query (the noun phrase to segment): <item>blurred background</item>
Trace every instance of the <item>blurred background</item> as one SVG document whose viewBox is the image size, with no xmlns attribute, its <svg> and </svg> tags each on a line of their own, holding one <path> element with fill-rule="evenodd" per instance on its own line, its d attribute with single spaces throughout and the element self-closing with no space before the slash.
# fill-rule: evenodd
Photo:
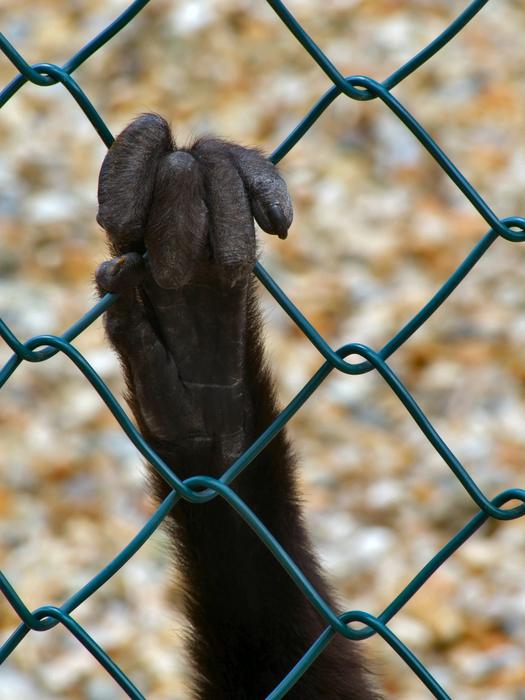
<svg viewBox="0 0 525 700">
<path fill-rule="evenodd" d="M 379 348 L 427 301 L 487 230 L 487 225 L 398 120 L 378 101 L 360 103 L 340 97 L 280 164 L 295 203 L 295 220 L 288 240 L 261 239 L 261 262 L 334 348 L 353 340 Z M 476 512 L 473 503 L 380 377 L 373 373 L 355 377 L 333 373 L 289 425 L 300 460 L 308 524 L 345 609 L 362 609 L 378 614 L 421 568 Z M 140 457 L 88 382 L 63 355 L 41 364 L 22 364 L 0 394 L 0 566 L 30 608 L 61 603 L 118 553 L 154 509 L 145 491 Z M 208 132 L 272 152 L 331 84 L 265 2 L 242 0 L 153 0 L 130 25 L 73 74 L 115 135 L 137 114 L 155 110 L 171 120 L 179 145 Z M 97 174 L 106 149 L 70 95 L 60 86 L 41 88 L 28 84 L 0 111 L 0 314 L 20 338 L 64 331 L 94 303 L 93 270 L 105 256 L 104 236 L 95 221 Z M 525 250 L 500 239 L 451 298 L 389 362 L 474 479 L 490 498 L 509 486 L 524 486 L 525 410 Z M 455 40 L 393 92 L 413 112 L 500 217 L 525 214 L 525 8 L 520 0 L 491 1 Z M 423 588 L 392 621 L 392 628 L 438 678 L 452 698 L 466 700 L 524 700 L 525 688 L 525 520 L 486 524 Z M 74 614 L 150 700 L 183 700 L 187 695 L 178 598 L 162 534 L 158 534 L 106 585 Z M 367 74 L 382 80 L 439 33 L 467 3 L 443 0 L 293 0 L 288 6 L 343 74 Z M 69 633 L 58 627 L 44 634 L 31 633 L 0 670 L 0 700 L 117 700 L 123 693 Z M 63 63 L 126 7 L 124 0 L 1 0 L 0 28 L 29 62 Z M 266 293 L 262 293 L 270 354 L 283 404 L 296 394 L 322 362 L 320 356 Z M 364 642 L 388 699 L 425 700 L 430 694 L 381 638 Z M 98 321 L 74 342 L 119 397 L 122 375 Z M 5 640 L 19 620 L 0 596 L 0 637 Z M 1 85 L 15 77 L 14 67 L 0 58 Z M 2 364 L 11 354 L 0 345 Z"/>
</svg>

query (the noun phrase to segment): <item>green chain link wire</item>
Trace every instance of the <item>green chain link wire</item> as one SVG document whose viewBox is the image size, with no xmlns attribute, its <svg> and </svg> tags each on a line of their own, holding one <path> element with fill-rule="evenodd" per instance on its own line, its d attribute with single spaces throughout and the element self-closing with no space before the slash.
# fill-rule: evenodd
<svg viewBox="0 0 525 700">
<path fill-rule="evenodd" d="M 40 335 L 22 343 L 0 318 L 0 335 L 14 353 L 0 371 L 0 389 L 22 362 L 42 362 L 61 351 L 74 363 L 98 393 L 131 441 L 170 486 L 172 491 L 130 543 L 105 567 L 59 607 L 45 605 L 31 612 L 1 571 L 0 589 L 22 622 L 0 648 L 0 663 L 6 659 L 31 630 L 46 631 L 60 623 L 66 627 L 100 663 L 131 699 L 144 700 L 143 695 L 110 657 L 70 614 L 118 572 L 150 537 L 180 498 L 196 503 L 204 503 L 217 496 L 223 498 L 258 536 L 326 621 L 327 627 L 303 657 L 265 700 L 278 700 L 284 697 L 336 634 L 359 641 L 378 633 L 407 664 L 436 698 L 451 700 L 447 693 L 407 646 L 388 628 L 388 623 L 444 562 L 490 518 L 509 520 L 525 515 L 525 490 L 514 487 L 488 499 L 435 429 L 411 395 L 387 363 L 388 358 L 410 338 L 448 298 L 499 236 L 516 243 L 525 240 L 525 217 L 499 218 L 412 114 L 389 92 L 446 45 L 489 1 L 475 0 L 433 41 L 381 83 L 366 76 L 343 76 L 280 0 L 266 0 L 281 20 L 330 79 L 333 84 L 269 158 L 276 164 L 286 155 L 340 94 L 359 101 L 379 99 L 401 120 L 487 222 L 489 230 L 425 306 L 378 351 L 358 343 L 350 343 L 334 351 L 258 262 L 254 274 L 324 358 L 324 363 L 269 427 L 229 468 L 220 479 L 198 476 L 181 481 L 145 442 L 104 382 L 71 343 L 115 301 L 116 295 L 108 294 L 60 336 Z M 443 459 L 479 508 L 479 512 L 426 564 L 398 596 L 377 617 L 363 611 L 349 611 L 337 616 L 263 524 L 229 486 L 235 479 L 268 444 L 334 369 L 353 376 L 376 370 L 403 404 L 430 443 Z M 111 146 L 113 137 L 102 118 L 71 74 L 92 55 L 122 29 L 148 4 L 149 0 L 134 0 L 121 15 L 61 66 L 45 63 L 29 65 L 4 35 L 0 33 L 0 48 L 20 73 L 0 93 L 0 109 L 27 81 L 43 87 L 61 83 L 71 94 L 107 147 Z M 361 362 L 348 362 L 345 358 L 350 355 L 360 356 Z M 521 501 L 515 507 L 504 507 L 509 501 Z"/>
</svg>

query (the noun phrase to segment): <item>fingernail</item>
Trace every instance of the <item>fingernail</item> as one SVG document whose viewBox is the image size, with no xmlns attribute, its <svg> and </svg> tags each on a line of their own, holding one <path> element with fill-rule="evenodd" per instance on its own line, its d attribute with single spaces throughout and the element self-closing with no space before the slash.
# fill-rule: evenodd
<svg viewBox="0 0 525 700">
<path fill-rule="evenodd" d="M 286 238 L 288 234 L 288 229 L 284 215 L 284 214 L 281 208 L 278 203 L 274 203 L 268 206 L 268 217 L 273 228 L 278 237 L 282 239 Z"/>
</svg>

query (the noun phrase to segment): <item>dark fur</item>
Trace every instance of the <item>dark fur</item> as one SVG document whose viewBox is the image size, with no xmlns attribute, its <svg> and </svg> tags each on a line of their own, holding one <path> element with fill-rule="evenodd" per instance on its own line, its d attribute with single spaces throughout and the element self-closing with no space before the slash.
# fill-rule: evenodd
<svg viewBox="0 0 525 700">
<path fill-rule="evenodd" d="M 176 150 L 167 123 L 156 115 L 143 115 L 124 130 L 106 156 L 100 173 L 98 221 L 107 231 L 113 257 L 96 270 L 99 291 L 121 291 L 120 299 L 107 311 L 105 321 L 108 337 L 120 356 L 128 388 L 127 398 L 142 434 L 180 478 L 203 473 L 218 477 L 275 418 L 277 411 L 272 380 L 264 359 L 260 319 L 251 274 L 256 256 L 253 215 L 264 230 L 285 237 L 293 214 L 284 182 L 273 166 L 256 151 L 215 139 L 201 139 L 190 150 Z M 263 700 L 308 649 L 327 625 L 250 529 L 228 505 L 218 498 L 204 505 L 177 504 L 167 525 L 184 582 L 186 612 L 192 628 L 190 651 L 195 670 L 195 697 L 201 700 Z M 257 514 L 327 601 L 333 597 L 321 574 L 304 525 L 297 491 L 294 458 L 283 430 L 234 483 L 233 488 Z M 376 700 L 356 645 L 338 635 L 288 695 L 291 700 Z M 151 470 L 151 484 L 156 498 L 162 499 L 169 491 L 164 481 Z M 147 249 L 149 258 L 146 265 L 140 255 Z"/>
</svg>

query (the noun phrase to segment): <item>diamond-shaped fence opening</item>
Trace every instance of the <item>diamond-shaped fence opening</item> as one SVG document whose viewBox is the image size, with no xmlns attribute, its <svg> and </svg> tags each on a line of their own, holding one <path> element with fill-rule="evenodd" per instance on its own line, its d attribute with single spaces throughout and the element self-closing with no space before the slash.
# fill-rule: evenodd
<svg viewBox="0 0 525 700">
<path fill-rule="evenodd" d="M 184 498 L 196 502 L 215 497 L 224 498 L 255 531 L 326 621 L 326 631 L 267 698 L 273 700 L 284 696 L 314 660 L 319 646 L 337 634 L 356 641 L 378 635 L 396 652 L 436 698 L 449 698 L 447 692 L 414 653 L 394 633 L 389 623 L 443 563 L 489 519 L 512 520 L 525 514 L 525 490 L 518 488 L 507 489 L 490 499 L 449 447 L 388 361 L 442 305 L 499 237 L 511 242 L 525 241 L 525 218 L 514 216 L 500 218 L 418 120 L 393 93 L 393 89 L 422 66 L 458 34 L 489 1 L 472 1 L 432 42 L 381 82 L 365 75 L 344 76 L 280 0 L 266 1 L 332 84 L 269 157 L 277 164 L 301 139 L 335 100 L 347 98 L 361 103 L 374 100 L 398 119 L 401 126 L 440 167 L 466 203 L 485 220 L 487 231 L 431 299 L 378 350 L 355 341 L 334 349 L 294 304 L 259 262 L 254 269 L 256 277 L 318 352 L 323 364 L 252 446 L 218 479 L 194 477 L 189 485 L 170 472 L 137 431 L 103 380 L 72 343 L 115 301 L 115 295 L 108 294 L 61 335 L 39 335 L 23 343 L 5 322 L 0 319 L 0 334 L 13 353 L 0 372 L 0 386 L 5 385 L 23 362 L 41 363 L 62 352 L 102 398 L 128 438 L 174 489 L 132 541 L 105 567 L 61 605 L 29 609 L 8 579 L 0 572 L 0 589 L 20 619 L 20 624 L 0 649 L 0 660 L 6 660 L 31 631 L 46 631 L 60 624 L 74 635 L 132 699 L 144 696 L 108 654 L 73 617 L 74 610 L 117 573 L 147 541 L 179 499 Z M 404 407 L 415 426 L 437 452 L 479 511 L 414 577 L 404 589 L 378 616 L 362 610 L 338 614 L 319 597 L 311 584 L 302 577 L 294 561 L 276 547 L 264 525 L 229 487 L 243 470 L 248 469 L 253 458 L 278 433 L 333 371 L 352 376 L 375 372 Z M 47 63 L 29 64 L 13 42 L 0 34 L 0 47 L 19 74 L 0 92 L 0 108 L 29 83 L 43 87 L 58 84 L 68 91 L 107 148 L 114 139 L 99 112 L 73 76 L 76 70 L 124 28 L 148 4 L 148 0 L 138 0 L 62 65 Z M 202 485 L 208 491 L 196 495 Z"/>
</svg>

